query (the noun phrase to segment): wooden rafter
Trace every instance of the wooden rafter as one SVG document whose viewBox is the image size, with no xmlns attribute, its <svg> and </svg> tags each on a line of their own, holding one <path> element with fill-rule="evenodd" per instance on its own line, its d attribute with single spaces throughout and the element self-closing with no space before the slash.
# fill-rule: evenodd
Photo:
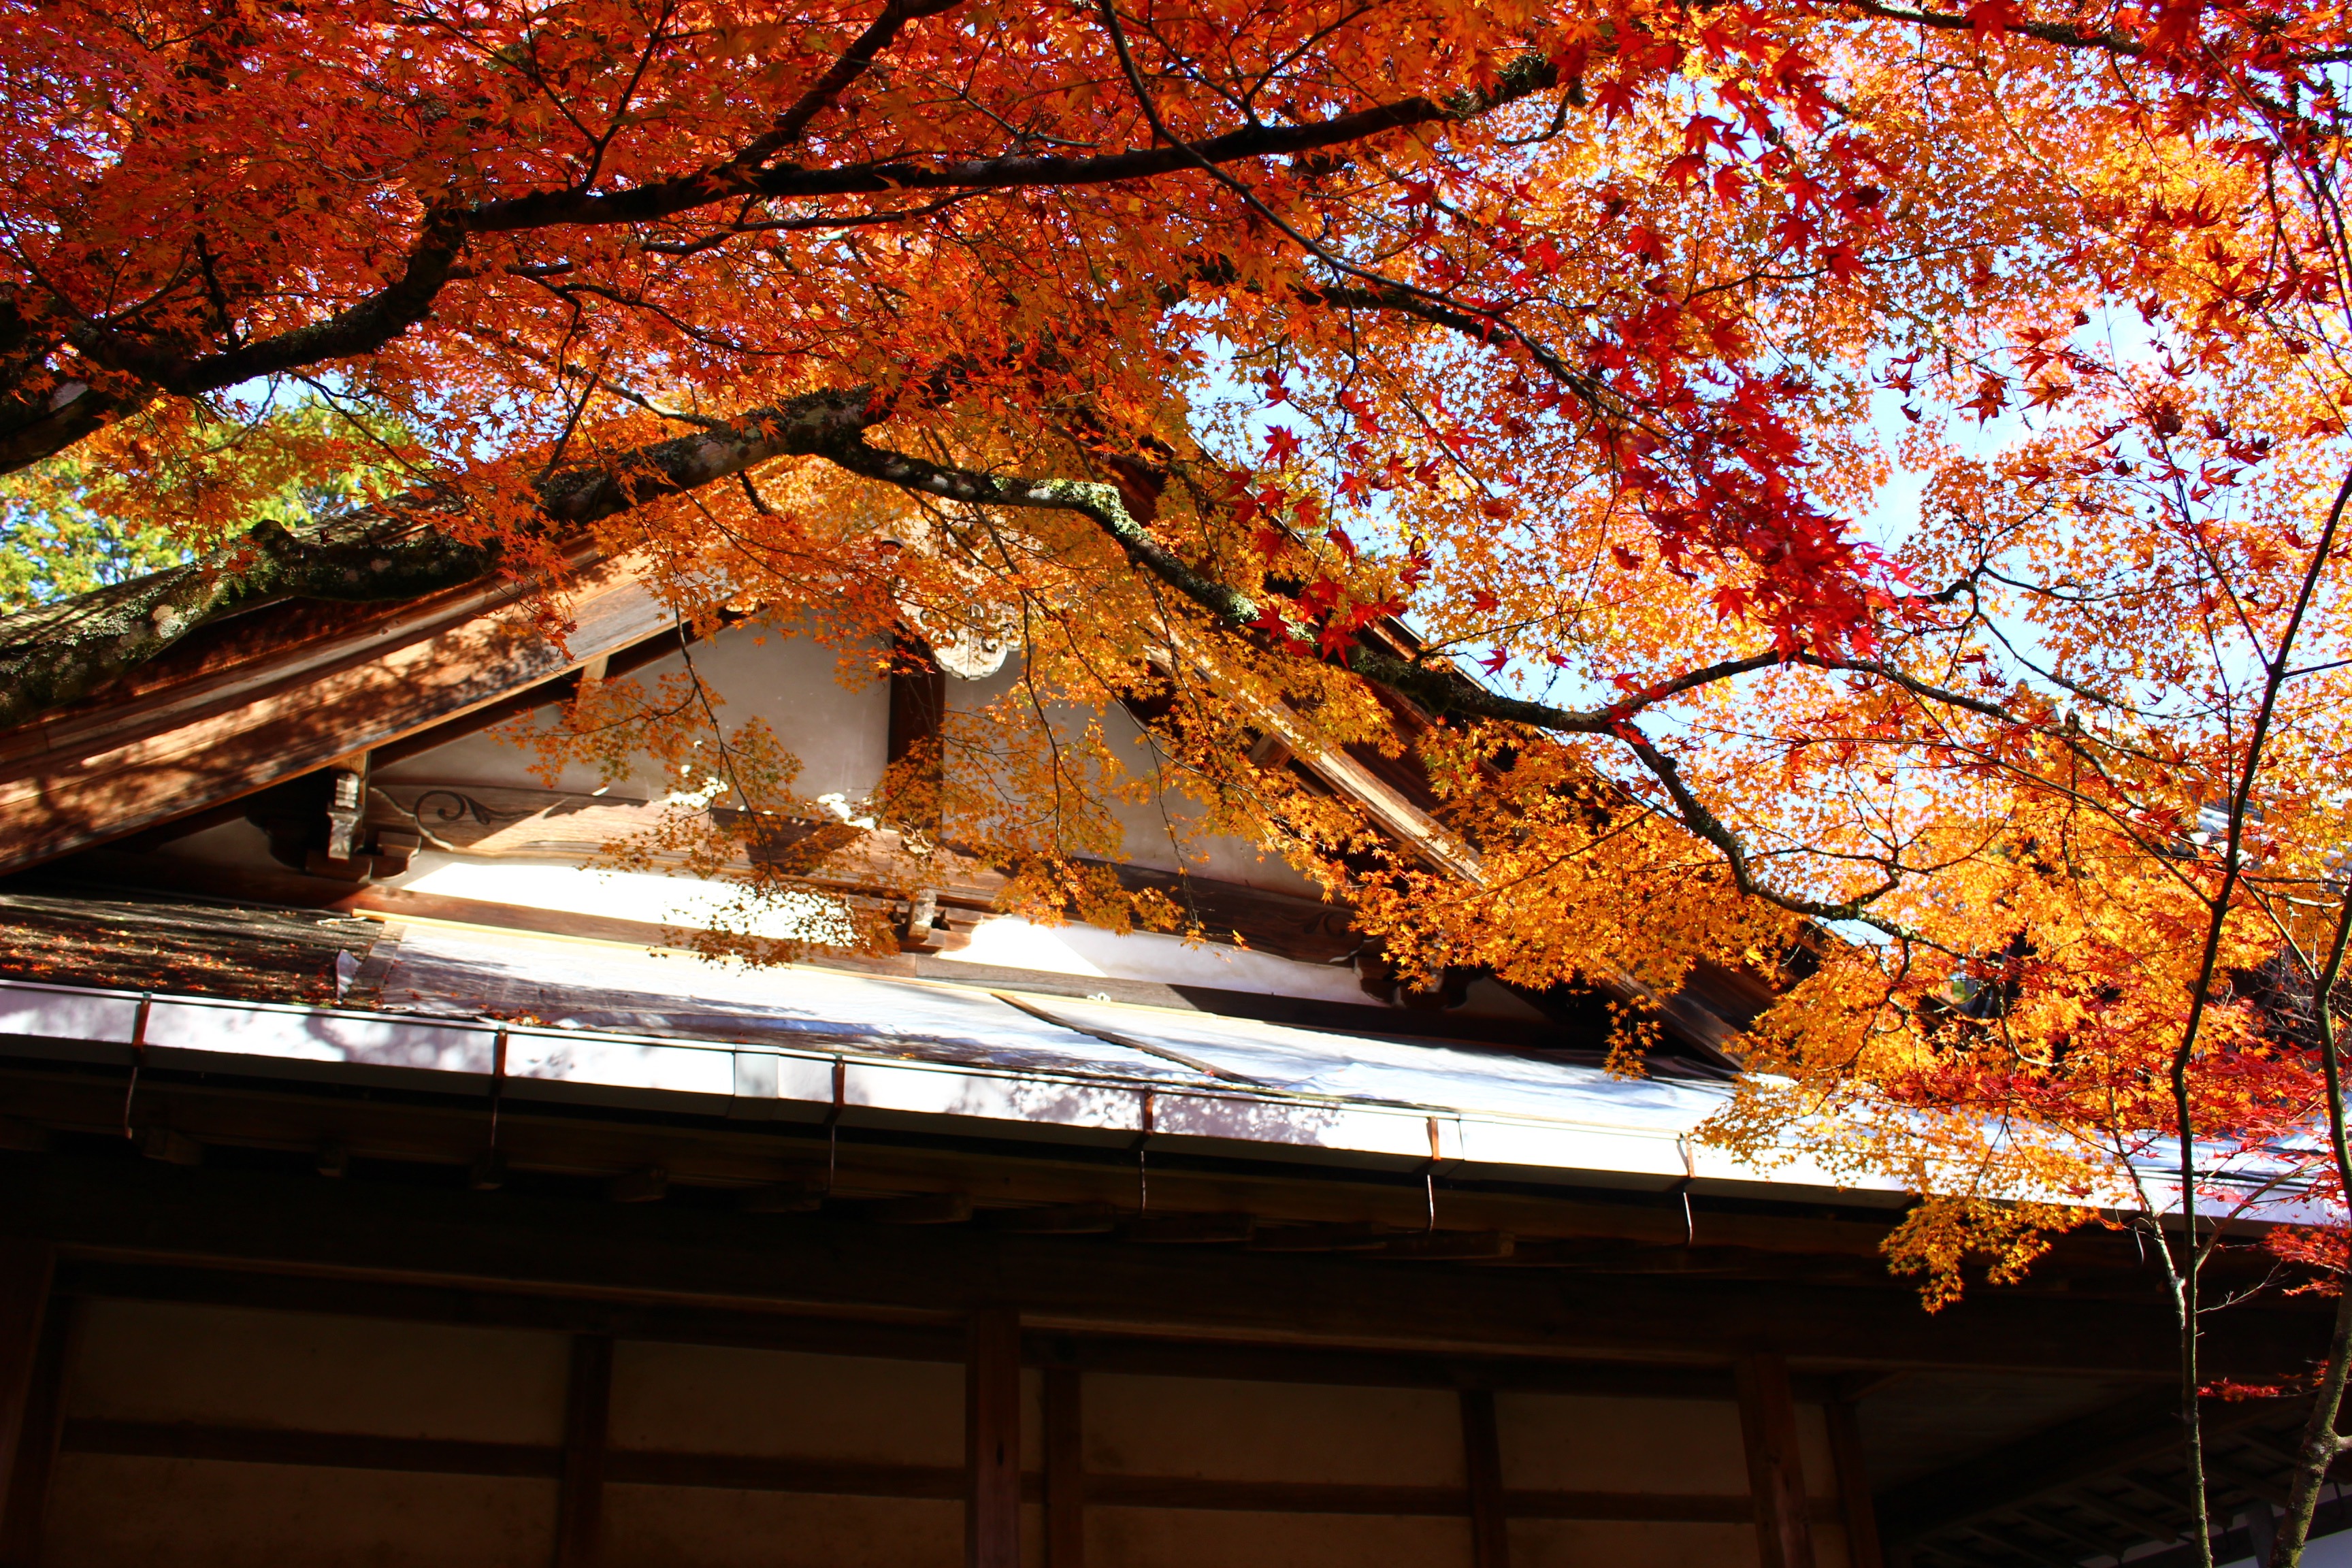
<svg viewBox="0 0 2352 1568">
<path fill-rule="evenodd" d="M 1879 1514 L 1890 1535 L 1911 1545 L 1943 1548 L 1958 1531 L 2000 1530 L 1997 1521 L 2011 1514 L 2053 1529 L 2044 1511 L 2022 1511 L 2030 1505 L 2073 1504 L 2137 1533 L 2104 1550 L 2168 1538 L 2170 1524 L 2099 1489 L 2117 1481 L 2169 1502 L 2170 1491 L 2164 1478 L 2141 1475 L 2140 1465 L 2170 1458 L 2179 1447 L 2174 1395 L 2168 1390 L 2152 1389 L 1941 1471 L 1912 1480 L 1878 1497 Z M 2209 1441 L 2219 1443 L 2238 1428 L 2279 1417 L 2277 1401 L 2249 1401 L 2215 1405 L 2205 1415 Z M 2231 1481 L 2244 1480 L 2221 1460 L 2216 1473 Z"/>
</svg>

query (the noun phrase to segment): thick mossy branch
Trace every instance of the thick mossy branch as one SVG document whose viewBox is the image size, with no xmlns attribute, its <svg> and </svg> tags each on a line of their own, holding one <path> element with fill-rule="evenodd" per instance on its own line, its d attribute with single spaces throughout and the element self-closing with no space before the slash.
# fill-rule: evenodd
<svg viewBox="0 0 2352 1568">
<path fill-rule="evenodd" d="M 276 599 L 298 597 L 359 603 L 410 600 L 478 578 L 496 565 L 495 549 L 464 543 L 415 520 L 373 511 L 346 516 L 299 536 L 272 521 L 260 524 L 236 544 L 196 562 L 0 620 L 0 728 L 13 727 L 45 710 L 81 700 L 159 655 L 197 627 L 234 612 Z"/>
<path fill-rule="evenodd" d="M 265 521 L 235 543 L 188 564 L 0 619 L 0 729 L 14 728 L 49 710 L 84 700 L 165 651 L 195 628 L 236 611 L 289 597 L 358 603 L 405 602 L 462 585 L 499 570 L 503 552 L 497 542 L 467 542 L 442 527 L 462 502 L 448 489 L 426 489 L 391 499 L 298 533 Z M 812 453 L 836 445 L 881 416 L 871 388 L 804 395 L 737 421 L 623 453 L 609 461 L 560 470 L 539 483 L 536 528 L 561 537 L 656 499 L 696 489 L 778 456 Z"/>
</svg>

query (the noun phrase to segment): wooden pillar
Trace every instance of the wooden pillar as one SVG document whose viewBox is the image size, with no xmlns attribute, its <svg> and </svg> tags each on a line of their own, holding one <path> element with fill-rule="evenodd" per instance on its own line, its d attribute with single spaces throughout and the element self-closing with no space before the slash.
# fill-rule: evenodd
<svg viewBox="0 0 2352 1568">
<path fill-rule="evenodd" d="M 1836 1480 L 1850 1568 L 1885 1568 L 1885 1561 L 1878 1535 L 1874 1500 L 1868 1479 L 1855 1403 L 1842 1399 L 1826 1406 L 1830 1438 L 1836 1468 Z"/>
<path fill-rule="evenodd" d="M 1085 1486 L 1083 1433 L 1082 1374 L 1076 1366 L 1053 1366 L 1044 1372 L 1045 1568 L 1085 1568 Z"/>
<path fill-rule="evenodd" d="M 1020 1568 L 1020 1348 L 1018 1313 L 1010 1308 L 990 1307 L 974 1311 L 970 1325 L 966 1395 L 967 1479 L 966 1568 Z"/>
<path fill-rule="evenodd" d="M 940 746 L 946 700 L 946 677 L 924 642 L 903 633 L 894 638 L 889 671 L 886 763 L 896 765 L 911 755 L 917 757 L 922 782 L 935 792 L 943 775 Z M 923 826 L 937 828 L 936 800 L 926 803 Z"/>
<path fill-rule="evenodd" d="M 0 1479 L 11 1477 L 33 1392 L 55 1264 L 55 1248 L 47 1242 L 9 1237 L 0 1239 Z"/>
<path fill-rule="evenodd" d="M 1793 1395 L 1785 1362 L 1777 1354 L 1759 1351 L 1742 1357 L 1736 1367 L 1736 1378 L 1761 1568 L 1815 1568 Z"/>
<path fill-rule="evenodd" d="M 613 1364 L 613 1341 L 604 1335 L 583 1334 L 572 1337 L 555 1546 L 552 1560 L 555 1568 L 594 1568 L 601 1556 L 602 1506 Z"/>
<path fill-rule="evenodd" d="M 49 1488 L 63 1424 L 65 1368 L 69 1355 L 74 1315 L 70 1302 L 52 1300 L 47 1311 L 11 1471 L 0 1479 L 0 1568 L 39 1568 Z"/>
<path fill-rule="evenodd" d="M 1472 1568 L 1508 1568 L 1509 1548 L 1494 1394 L 1491 1391 L 1465 1389 L 1459 1394 L 1473 1543 Z"/>
</svg>

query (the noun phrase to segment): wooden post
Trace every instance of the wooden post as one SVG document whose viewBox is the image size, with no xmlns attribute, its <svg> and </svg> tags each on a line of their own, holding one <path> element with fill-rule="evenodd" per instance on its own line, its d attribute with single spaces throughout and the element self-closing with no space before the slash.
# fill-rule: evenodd
<svg viewBox="0 0 2352 1568">
<path fill-rule="evenodd" d="M 1044 1372 L 1044 1429 L 1045 1568 L 1085 1568 L 1085 1487 L 1083 1434 L 1082 1374 L 1075 1366 L 1052 1366 Z"/>
<path fill-rule="evenodd" d="M 921 778 L 935 789 L 944 775 L 939 752 L 946 700 L 946 676 L 924 643 L 903 632 L 894 638 L 889 669 L 886 762 L 895 765 L 911 755 L 919 755 Z M 936 829 L 935 801 L 925 804 L 923 825 Z"/>
<path fill-rule="evenodd" d="M 1509 1548 L 1494 1394 L 1488 1390 L 1465 1389 L 1459 1394 L 1473 1543 L 1472 1568 L 1508 1568 Z"/>
<path fill-rule="evenodd" d="M 41 1555 L 48 1489 L 63 1426 L 64 1373 L 70 1348 L 74 1315 L 69 1301 L 52 1300 L 48 1308 L 26 1400 L 12 1470 L 5 1475 L 5 1489 L 0 1489 L 0 1568 L 37 1568 Z"/>
<path fill-rule="evenodd" d="M 600 1559 L 603 1489 L 609 1416 L 614 1342 L 604 1335 L 579 1334 L 572 1340 L 562 1464 L 553 1560 L 554 1568 L 593 1568 Z"/>
<path fill-rule="evenodd" d="M 966 1568 L 1019 1568 L 1020 1466 L 1020 1350 L 1018 1313 L 1010 1308 L 992 1307 L 974 1311 L 970 1325 L 966 1404 L 968 1491 L 966 1537 Z"/>
<path fill-rule="evenodd" d="M 1760 1568 L 1815 1568 L 1792 1390 L 1785 1362 L 1777 1354 L 1759 1351 L 1742 1357 L 1736 1367 L 1736 1380 L 1758 1535 Z"/>
<path fill-rule="evenodd" d="M 1827 1405 L 1826 1412 L 1850 1568 L 1885 1568 L 1885 1557 L 1878 1536 L 1874 1503 L 1869 1484 L 1855 1403 L 1842 1399 Z"/>
<path fill-rule="evenodd" d="M 0 1479 L 11 1477 L 33 1390 L 55 1264 L 55 1248 L 45 1241 L 0 1237 Z"/>
</svg>

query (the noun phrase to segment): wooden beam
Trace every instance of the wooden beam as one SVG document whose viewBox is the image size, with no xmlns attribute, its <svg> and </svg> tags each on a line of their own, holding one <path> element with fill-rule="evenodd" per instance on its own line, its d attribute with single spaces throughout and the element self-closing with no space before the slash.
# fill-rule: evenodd
<svg viewBox="0 0 2352 1568">
<path fill-rule="evenodd" d="M 887 763 L 897 765 L 912 758 L 922 781 L 935 787 L 943 778 L 943 761 L 940 747 L 947 700 L 946 677 L 926 644 L 902 632 L 893 638 L 887 685 Z M 922 826 L 938 827 L 936 810 L 927 813 Z"/>
<path fill-rule="evenodd" d="M 558 1446 L 405 1437 L 227 1426 L 79 1417 L 62 1424 L 60 1446 L 64 1452 L 220 1462 L 561 1480 L 566 1474 L 567 1448 Z"/>
<path fill-rule="evenodd" d="M 1808 1502 L 1797 1428 L 1794 1398 L 1785 1361 L 1776 1352 L 1756 1351 L 1741 1356 L 1735 1371 L 1761 1568 L 1815 1568 Z"/>
<path fill-rule="evenodd" d="M 553 1568 L 593 1568 L 601 1561 L 603 1492 L 605 1484 L 614 1341 L 601 1334 L 578 1334 L 572 1341 L 556 1534 L 552 1557 Z"/>
<path fill-rule="evenodd" d="M 1472 1568 L 1509 1568 L 1509 1542 L 1494 1394 L 1489 1389 L 1465 1389 L 1459 1395 L 1473 1549 Z"/>
<path fill-rule="evenodd" d="M 1047 1365 L 1043 1372 L 1045 1568 L 1085 1568 L 1087 1480 L 1084 1466 L 1083 1373 L 1076 1365 Z"/>
<path fill-rule="evenodd" d="M 1849 1568 L 1885 1568 L 1885 1557 L 1880 1542 L 1874 1498 L 1868 1481 L 1866 1453 L 1861 1436 L 1856 1403 L 1839 1399 L 1825 1405 Z"/>
<path fill-rule="evenodd" d="M 0 1237 L 0 1479 L 14 1476 L 16 1457 L 32 1405 L 58 1250 L 46 1240 L 16 1237 Z"/>
<path fill-rule="evenodd" d="M 1349 1258 L 1199 1252 L 1084 1237 L 1009 1236 L 975 1226 L 879 1227 L 817 1215 L 756 1215 L 688 1205 L 609 1205 L 511 1189 L 481 1193 L 360 1180 L 324 1182 L 261 1170 L 167 1167 L 132 1159 L 60 1153 L 0 1162 L 0 1211 L 22 1230 L 68 1243 L 79 1255 L 270 1273 L 735 1310 L 789 1307 L 851 1317 L 929 1312 L 940 1321 L 990 1302 L 1009 1278 L 1020 1279 L 1027 1321 L 1039 1331 L 1247 1342 L 1381 1352 L 1705 1364 L 1727 1323 L 1743 1323 L 1793 1353 L 1839 1365 L 1908 1365 L 2147 1373 L 2172 1335 L 2168 1314 L 2101 1300 L 2035 1300 L 1988 1293 L 1930 1318 L 1906 1291 L 1823 1290 L 1772 1282 L 1545 1277 L 1509 1269 L 1412 1266 Z M 2280 1364 L 2318 1344 L 2326 1320 L 2247 1311 L 2213 1327 L 2213 1362 L 2231 1371 Z"/>
<path fill-rule="evenodd" d="M 1016 1310 L 993 1304 L 973 1311 L 970 1319 L 965 1409 L 968 1489 L 965 1539 L 967 1568 L 1020 1568 L 1020 1325 Z"/>
<path fill-rule="evenodd" d="M 49 1485 L 62 1433 L 65 1376 L 76 1317 L 73 1302 L 53 1299 L 48 1306 L 12 1470 L 5 1474 L 5 1491 L 0 1491 L 0 1568 L 37 1568 L 41 1559 Z"/>
<path fill-rule="evenodd" d="M 67 1452 L 264 1465 L 552 1479 L 567 1474 L 564 1447 L 80 1417 L 64 1424 L 62 1447 Z M 971 1491 L 968 1468 L 623 1448 L 603 1456 L 604 1483 L 940 1500 L 968 1500 Z M 1195 1477 L 1094 1474 L 1083 1480 L 1087 1507 L 1464 1520 L 1473 1506 L 1465 1487 L 1232 1480 Z M 1751 1517 L 1749 1499 L 1741 1495 L 1597 1492 L 1527 1489 L 1501 1493 L 1506 1518 L 1617 1522 L 1740 1523 Z M 1018 1478 L 1020 1500 L 1051 1505 L 1047 1478 L 1033 1474 Z"/>
<path fill-rule="evenodd" d="M 452 1118 L 449 1105 L 362 1102 L 288 1085 L 261 1090 L 218 1080 L 184 1080 L 174 1087 L 174 1123 L 196 1137 L 308 1153 L 328 1134 L 345 1140 L 355 1157 L 432 1161 L 436 1145 L 460 1163 L 478 1145 L 478 1126 Z M 822 1127 L 666 1118 L 656 1134 L 634 1115 L 626 1124 L 535 1114 L 529 1104 L 508 1104 L 514 1136 L 536 1139 L 551 1169 L 620 1171 L 659 1163 L 680 1183 L 761 1184 L 777 1179 L 780 1159 L 824 1164 Z M 1101 1203 L 1131 1215 L 1134 1202 L 1133 1159 L 1107 1163 L 1086 1151 L 990 1143 L 965 1151 L 950 1146 L 871 1148 L 845 1140 L 838 1155 L 843 1191 L 988 1191 L 992 1201 L 1062 1204 Z M 1426 1225 L 1425 1194 L 1419 1170 L 1372 1180 L 1352 1170 L 1343 1181 L 1295 1163 L 1238 1162 L 1154 1172 L 1154 1207 L 1190 1213 L 1228 1209 L 1268 1222 L 1376 1221 L 1415 1231 Z M 1542 1239 L 1571 1238 L 1601 1272 L 1615 1268 L 1593 1243 L 1611 1240 L 1654 1251 L 1682 1248 L 1686 1223 L 1679 1199 L 1660 1194 L 1599 1203 L 1577 1194 L 1469 1189 L 1448 1192 L 1448 1226 L 1513 1233 L 1525 1251 Z M 1749 1251 L 1882 1259 L 1887 1225 L 1876 1215 L 1841 1219 L 1725 1213 L 1696 1201 L 1697 1224 L 1718 1242 Z M 0 1083 L 16 1118 L 68 1127 L 120 1129 L 120 1085 L 16 1073 L 0 1065 Z M 1961 1322 L 2027 1299 L 2009 1291 L 1973 1295 L 1936 1320 Z M 371 889 L 365 899 L 391 900 L 384 911 L 434 917 L 425 896 Z M 927 961 L 903 956 L 879 961 L 881 973 L 932 975 Z M 1888 1279 L 1885 1298 L 1916 1309 L 1916 1295 Z M 2045 1300 L 2045 1305 L 2091 1317 L 2102 1308 Z M 2125 1309 L 2107 1320 L 2122 1329 L 2133 1315 Z M 1179 1005 L 1173 992 L 1154 1005 Z"/>
<path fill-rule="evenodd" d="M 417 1283 L 382 1283 L 164 1265 L 68 1259 L 60 1262 L 56 1289 L 61 1297 L 184 1302 L 563 1332 L 604 1331 L 625 1339 L 761 1348 L 962 1364 L 968 1347 L 961 1326 L 747 1308 L 580 1298 Z M 1521 1357 L 1487 1357 L 1355 1351 L 1296 1344 L 1257 1345 L 1034 1330 L 1024 1334 L 1024 1364 L 1072 1366 L 1088 1372 L 1383 1388 L 1506 1388 L 1520 1392 L 1724 1402 L 1735 1397 L 1730 1369 Z M 1813 1397 L 1826 1397 L 1826 1380 L 1814 1380 Z"/>
</svg>

